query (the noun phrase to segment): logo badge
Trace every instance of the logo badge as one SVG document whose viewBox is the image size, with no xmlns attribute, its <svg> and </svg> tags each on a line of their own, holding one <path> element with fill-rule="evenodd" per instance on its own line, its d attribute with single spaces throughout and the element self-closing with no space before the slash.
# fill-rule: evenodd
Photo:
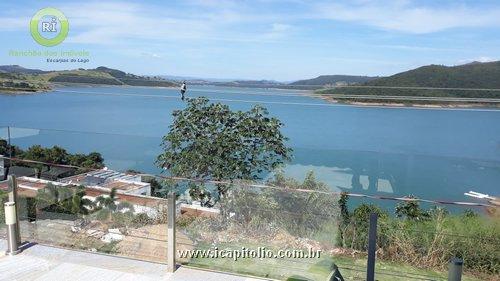
<svg viewBox="0 0 500 281">
<path fill-rule="evenodd" d="M 33 16 L 30 22 L 30 31 L 33 38 L 37 43 L 43 46 L 50 47 L 55 46 L 63 42 L 67 36 L 69 29 L 69 24 L 67 19 L 63 13 L 57 9 L 48 7 L 40 10 Z"/>
</svg>

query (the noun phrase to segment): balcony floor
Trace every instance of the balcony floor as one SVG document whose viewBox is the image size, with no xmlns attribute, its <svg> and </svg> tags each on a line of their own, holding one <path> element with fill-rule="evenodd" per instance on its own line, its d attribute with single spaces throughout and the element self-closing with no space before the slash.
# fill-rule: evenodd
<svg viewBox="0 0 500 281">
<path fill-rule="evenodd" d="M 167 273 L 166 265 L 94 253 L 70 250 L 41 245 L 32 245 L 16 256 L 5 256 L 3 251 L 7 248 L 5 240 L 0 239 L 0 280 L 34 280 L 38 281 L 45 280 L 49 281 L 60 280 L 86 281 L 113 280 L 127 280 L 136 281 L 140 280 L 199 281 L 254 281 L 263 280 L 224 273 L 181 267 L 174 273 Z"/>
</svg>

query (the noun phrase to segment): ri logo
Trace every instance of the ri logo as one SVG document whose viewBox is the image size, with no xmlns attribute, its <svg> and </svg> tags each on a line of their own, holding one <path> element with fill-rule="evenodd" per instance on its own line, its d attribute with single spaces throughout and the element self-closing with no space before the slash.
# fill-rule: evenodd
<svg viewBox="0 0 500 281">
<path fill-rule="evenodd" d="M 30 32 L 34 40 L 39 44 L 43 46 L 50 47 L 55 46 L 63 42 L 67 35 L 69 30 L 69 24 L 67 19 L 63 13 L 59 10 L 54 8 L 49 8 L 40 9 L 32 18 L 30 22 Z"/>
<path fill-rule="evenodd" d="M 51 21 L 43 21 L 41 22 L 42 26 L 42 32 L 57 32 L 57 25 L 58 23 L 56 18 L 52 16 Z"/>
</svg>

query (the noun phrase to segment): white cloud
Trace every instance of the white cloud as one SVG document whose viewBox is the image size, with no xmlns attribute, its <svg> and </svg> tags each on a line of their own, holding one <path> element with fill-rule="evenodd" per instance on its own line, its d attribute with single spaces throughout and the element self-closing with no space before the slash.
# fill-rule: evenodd
<svg viewBox="0 0 500 281">
<path fill-rule="evenodd" d="M 291 25 L 277 23 L 273 23 L 275 24 L 272 24 L 272 32 L 284 32 L 290 29 L 291 27 Z"/>
<path fill-rule="evenodd" d="M 178 12 L 178 16 L 173 15 L 173 11 L 166 10 L 162 11 L 153 7 L 147 7 L 139 5 L 122 2 L 103 3 L 92 2 L 83 5 L 79 4 L 77 9 L 74 5 L 63 6 L 61 9 L 67 11 L 68 18 L 71 18 L 70 27 L 74 27 L 75 31 L 70 33 L 67 42 L 80 43 L 107 44 L 120 43 L 129 39 L 140 40 L 140 39 L 158 41 L 186 39 L 203 37 L 211 33 L 212 26 L 201 19 L 197 20 L 183 17 Z"/>
<path fill-rule="evenodd" d="M 286 1 L 282 0 L 262 0 L 254 2 L 246 2 L 230 0 L 188 0 L 177 4 L 156 6 L 139 2 L 128 2 L 125 0 L 106 2 L 93 1 L 84 3 L 64 3 L 56 6 L 70 19 L 70 33 L 65 42 L 97 44 L 132 44 L 162 42 L 188 40 L 206 41 L 211 40 L 242 42 L 272 41 L 282 39 L 298 29 L 297 21 L 324 19 L 358 23 L 377 28 L 408 33 L 429 33 L 456 27 L 500 26 L 500 7 L 487 9 L 471 8 L 464 5 L 452 5 L 448 7 L 424 6 L 418 5 L 416 1 L 404 0 L 364 0 L 316 2 L 297 0 Z M 4 10 L 0 22 L 0 30 L 19 30 L 26 29 L 31 15 L 27 14 L 15 16 L 11 13 L 7 14 Z M 429 49 L 424 47 L 402 46 L 394 46 L 400 49 Z M 280 11 L 279 7 L 286 7 L 291 6 L 290 12 Z M 267 30 L 263 32 L 261 26 L 266 26 Z"/>
<path fill-rule="evenodd" d="M 410 45 L 369 45 L 375 47 L 393 49 L 397 50 L 410 51 L 455 51 L 460 50 L 462 49 L 450 48 L 439 48 L 426 46 Z"/>
<path fill-rule="evenodd" d="M 474 62 L 479 62 L 483 63 L 487 62 L 491 62 L 499 60 L 499 59 L 486 56 L 481 56 L 476 58 L 470 59 L 466 59 L 458 61 L 459 64 L 462 64 Z"/>
<path fill-rule="evenodd" d="M 448 7 L 433 7 L 417 6 L 415 1 L 372 1 L 365 0 L 361 1 L 325 3 L 317 4 L 315 17 L 334 20 L 360 23 L 382 29 L 418 34 L 435 32 L 458 27 L 469 27 L 500 26 L 500 8 L 483 9 L 471 8 L 464 5 L 456 5 Z"/>
<path fill-rule="evenodd" d="M 264 38 L 271 39 L 276 39 L 285 37 L 291 29 L 292 27 L 291 25 L 279 23 L 273 23 L 269 31 L 263 35 Z"/>
<path fill-rule="evenodd" d="M 0 20 L 0 31 L 13 31 L 23 29 L 27 29 L 28 27 L 29 22 L 30 18 L 28 17 L 1 17 Z"/>
<path fill-rule="evenodd" d="M 156 53 L 147 52 L 143 52 L 142 51 L 141 56 L 150 58 L 154 58 L 154 59 L 158 58 L 162 58 L 162 56 Z"/>
</svg>

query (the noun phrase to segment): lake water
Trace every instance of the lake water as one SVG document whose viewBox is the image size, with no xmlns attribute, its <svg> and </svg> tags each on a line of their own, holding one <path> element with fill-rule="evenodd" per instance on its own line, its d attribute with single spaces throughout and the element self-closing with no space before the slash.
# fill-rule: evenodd
<svg viewBox="0 0 500 281">
<path fill-rule="evenodd" d="M 290 138 L 289 144 L 294 150 L 294 159 L 286 168 L 286 173 L 301 180 L 307 171 L 315 170 L 317 178 L 325 182 L 335 190 L 395 196 L 412 194 L 429 199 L 466 200 L 462 193 L 472 190 L 499 196 L 500 168 L 500 111 L 484 109 L 431 109 L 364 107 L 330 104 L 318 99 L 305 96 L 301 92 L 282 90 L 247 89 L 204 86 L 192 87 L 188 91 L 188 97 L 202 96 L 229 104 L 234 109 L 247 109 L 258 102 L 267 107 L 272 115 L 282 120 L 285 125 L 284 134 Z M 48 146 L 59 145 L 72 152 L 101 151 L 109 168 L 120 170 L 132 169 L 153 173 L 159 172 L 153 161 L 160 151 L 159 146 L 162 136 L 167 133 L 172 111 L 184 107 L 177 89 L 168 89 L 133 87 L 64 87 L 50 93 L 26 95 L 0 95 L 0 126 L 11 126 L 12 143 L 25 148 L 33 144 Z M 6 128 L 0 130 L 0 137 L 6 138 Z"/>
</svg>

